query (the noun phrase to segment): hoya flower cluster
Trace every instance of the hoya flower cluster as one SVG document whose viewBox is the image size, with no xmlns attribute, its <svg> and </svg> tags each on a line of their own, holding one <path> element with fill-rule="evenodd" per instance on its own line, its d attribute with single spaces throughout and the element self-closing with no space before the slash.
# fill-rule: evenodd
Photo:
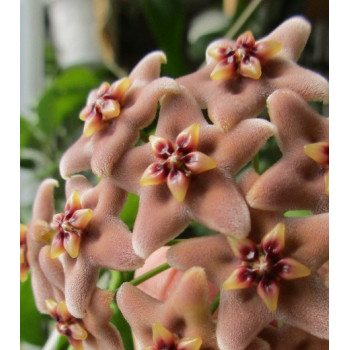
<svg viewBox="0 0 350 350">
<path fill-rule="evenodd" d="M 21 224 L 21 281 L 25 280 L 29 268 L 36 305 L 40 312 L 49 314 L 56 320 L 58 332 L 67 337 L 70 344 L 77 349 L 125 349 L 119 331 L 111 322 L 113 312 L 110 306 L 113 299 L 131 327 L 136 349 L 221 350 L 266 349 L 299 349 L 301 344 L 317 349 L 328 349 L 328 287 L 321 272 L 328 260 L 328 220 L 329 166 L 328 118 L 318 114 L 307 102 L 314 101 L 328 102 L 328 83 L 323 77 L 296 64 L 310 33 L 310 26 L 304 18 L 296 17 L 286 21 L 265 38 L 256 41 L 251 31 L 240 35 L 236 41 L 225 39 L 214 41 L 207 49 L 207 65 L 194 73 L 175 79 L 160 76 L 160 68 L 167 60 L 162 52 L 153 52 L 142 59 L 128 76 L 111 84 L 106 82 L 89 94 L 86 105 L 78 116 L 84 123 L 81 136 L 64 154 L 60 163 L 61 176 L 66 180 L 66 205 L 61 211 L 54 208 L 54 190 L 58 181 L 49 178 L 40 185 L 33 206 L 33 217 L 27 227 Z M 174 278 L 162 282 L 169 291 L 166 296 L 150 295 L 135 279 L 112 292 L 97 286 L 100 271 L 132 271 L 143 266 L 147 258 L 171 241 L 165 262 L 171 266 Z M 275 138 L 283 156 L 260 176 L 253 168 L 252 161 L 271 136 Z M 132 232 L 120 218 L 128 193 L 139 195 L 139 206 Z M 201 237 L 175 240 L 194 221 L 205 226 L 212 234 Z M 156 120 L 156 127 L 146 143 L 141 141 L 139 133 Z M 310 210 L 310 216 L 288 218 L 284 213 L 291 210 Z M 81 173 L 89 168 L 99 179 L 94 186 Z M 268 119 L 258 117 L 267 106 Z"/>
</svg>

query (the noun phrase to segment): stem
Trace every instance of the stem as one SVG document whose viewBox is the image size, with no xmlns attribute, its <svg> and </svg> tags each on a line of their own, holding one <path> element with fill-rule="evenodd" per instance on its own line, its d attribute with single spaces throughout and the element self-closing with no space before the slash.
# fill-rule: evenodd
<svg viewBox="0 0 350 350">
<path fill-rule="evenodd" d="M 108 287 L 108 290 L 113 292 L 114 291 L 120 286 L 123 281 L 123 279 L 121 273 L 122 272 L 111 270 L 110 269 L 111 276 Z"/>
<path fill-rule="evenodd" d="M 252 162 L 253 166 L 255 170 L 259 175 L 260 173 L 260 168 L 259 153 L 258 153 L 253 157 Z"/>
<path fill-rule="evenodd" d="M 215 314 L 214 313 L 217 309 L 220 303 L 220 292 L 215 298 L 211 305 L 210 304 L 210 308 L 211 314 Z"/>
<path fill-rule="evenodd" d="M 167 263 L 165 263 L 155 268 L 136 278 L 130 281 L 131 284 L 135 286 L 136 286 L 147 280 L 160 273 L 170 268 L 170 265 Z"/>
<path fill-rule="evenodd" d="M 236 35 L 240 30 L 245 23 L 257 8 L 260 4 L 261 4 L 262 0 L 253 0 L 245 9 L 238 19 L 226 33 L 224 37 L 230 39 L 236 36 Z"/>
</svg>

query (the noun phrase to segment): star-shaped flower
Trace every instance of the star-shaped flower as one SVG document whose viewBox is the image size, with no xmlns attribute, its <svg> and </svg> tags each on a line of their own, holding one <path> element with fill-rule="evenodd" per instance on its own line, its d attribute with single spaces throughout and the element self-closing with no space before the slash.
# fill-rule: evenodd
<svg viewBox="0 0 350 350">
<path fill-rule="evenodd" d="M 27 252 L 28 248 L 27 247 L 27 226 L 23 224 L 20 224 L 20 278 L 21 282 L 27 281 L 27 277 L 29 269 L 29 265 L 27 257 Z"/>
<path fill-rule="evenodd" d="M 39 258 L 40 265 L 45 276 L 51 285 L 56 295 L 55 299 L 48 299 L 45 301 L 46 305 L 45 313 L 48 313 L 58 322 L 56 328 L 63 335 L 67 336 L 70 343 L 75 349 L 114 350 L 124 350 L 123 343 L 118 331 L 110 322 L 113 313 L 110 305 L 113 299 L 113 293 L 98 288 L 94 288 L 91 298 L 86 308 L 86 314 L 81 319 L 73 316 L 65 300 L 65 275 L 62 264 L 59 259 L 51 259 L 50 246 L 46 246 L 41 250 Z"/>
<path fill-rule="evenodd" d="M 217 336 L 220 349 L 244 349 L 260 331 L 275 319 L 281 320 L 286 323 L 323 339 L 328 337 L 328 291 L 317 271 L 322 264 L 328 260 L 328 214 L 322 214 L 300 218 L 283 218 L 282 214 L 252 209 L 250 213 L 252 222 L 252 230 L 249 237 L 253 242 L 258 242 L 281 221 L 285 226 L 285 244 L 284 253 L 288 258 L 292 258 L 309 268 L 312 274 L 308 277 L 281 281 L 276 311 L 271 312 L 257 293 L 256 288 L 246 288 L 238 290 L 226 290 L 222 287 L 217 328 Z M 241 262 L 233 252 L 225 236 L 217 233 L 217 235 L 191 239 L 171 247 L 168 252 L 168 261 L 170 265 L 183 271 L 193 266 L 201 266 L 205 268 L 208 278 L 219 286 L 223 285 L 236 269 L 240 268 Z M 248 172 L 243 179 L 242 187 L 245 194 L 258 175 Z M 290 267 L 292 272 L 295 264 L 283 264 Z M 288 271 L 279 270 L 287 278 Z M 267 243 L 263 240 L 263 246 Z M 238 280 L 244 284 L 242 279 Z M 248 252 L 250 257 L 250 248 Z"/>
<path fill-rule="evenodd" d="M 207 123 L 193 97 L 184 88 L 181 94 L 168 96 L 161 101 L 160 115 L 155 135 L 149 143 L 130 150 L 115 167 L 113 175 L 119 185 L 128 191 L 140 195 L 140 203 L 133 231 L 133 245 L 136 253 L 144 258 L 183 231 L 191 220 L 196 220 L 212 229 L 231 235 L 246 236 L 250 230 L 250 221 L 248 209 L 235 183 L 234 176 L 255 154 L 259 149 L 274 132 L 274 126 L 265 120 L 255 119 L 245 120 L 230 132 L 224 133 L 215 126 Z M 175 141 L 180 144 L 182 140 L 188 142 L 189 150 L 185 142 L 181 147 L 189 152 L 180 163 L 181 171 L 176 170 L 167 177 L 167 183 L 149 186 L 140 186 L 146 177 L 148 182 L 154 179 L 164 181 L 163 167 L 159 167 L 159 172 L 155 171 L 153 164 L 162 156 L 167 157 L 166 153 L 173 145 L 163 139 Z M 216 165 L 214 169 L 199 173 L 202 169 L 209 169 Z M 191 170 L 190 180 L 185 174 Z M 155 148 L 157 157 L 152 153 Z"/>
<path fill-rule="evenodd" d="M 165 93 L 177 93 L 178 85 L 170 78 L 159 78 L 161 63 L 165 63 L 166 58 L 163 52 L 156 51 L 143 58 L 133 70 L 128 77 L 119 80 L 111 85 L 104 83 L 98 89 L 91 92 L 87 100 L 87 106 L 80 112 L 80 118 L 85 121 L 83 134 L 64 154 L 60 162 L 60 171 L 63 178 L 67 178 L 76 173 L 91 168 L 94 173 L 100 176 L 109 176 L 112 167 L 122 154 L 136 142 L 139 137 L 139 130 L 151 123 L 155 116 L 158 101 Z"/>
<path fill-rule="evenodd" d="M 282 158 L 264 173 L 252 187 L 247 195 L 247 201 L 252 207 L 265 210 L 280 210 L 307 209 L 316 213 L 328 211 L 329 198 L 327 194 L 328 190 L 328 151 L 329 127 L 328 118 L 323 117 L 317 113 L 297 94 L 289 90 L 278 90 L 268 98 L 267 104 L 271 121 L 277 126 L 278 130 L 276 137 L 279 146 L 283 154 Z"/>
<path fill-rule="evenodd" d="M 119 289 L 117 295 L 117 303 L 124 316 L 130 325 L 140 348 L 145 348 L 155 350 L 166 349 L 191 350 L 198 349 L 202 343 L 204 349 L 218 349 L 215 337 L 215 325 L 210 312 L 208 304 L 208 285 L 204 271 L 201 268 L 195 267 L 184 273 L 176 288 L 166 301 L 163 303 L 151 297 L 129 283 L 124 283 Z"/>
<path fill-rule="evenodd" d="M 236 125 L 240 120 L 257 116 L 265 106 L 266 99 L 273 91 L 283 88 L 289 88 L 295 91 L 307 100 L 314 100 L 328 102 L 329 84 L 324 78 L 317 74 L 296 64 L 310 34 L 311 29 L 309 23 L 301 17 L 295 17 L 286 21 L 267 36 L 253 43 L 253 37 L 249 34 L 244 34 L 236 41 L 225 39 L 218 40 L 209 45 L 207 49 L 207 59 L 208 65 L 189 75 L 179 78 L 178 82 L 187 87 L 203 109 L 207 108 L 209 117 L 214 123 L 224 129 L 229 129 Z M 217 78 L 223 78 L 217 67 L 217 58 L 228 56 L 227 60 L 233 60 L 230 65 L 219 63 L 225 73 L 237 71 L 232 54 L 237 55 L 236 48 L 242 46 L 242 40 L 247 41 L 255 53 L 259 51 L 263 52 L 270 48 L 270 53 L 265 56 L 261 63 L 257 61 L 255 56 L 250 55 L 245 65 L 240 64 L 241 77 L 233 74 L 233 79 L 212 80 L 210 76 Z M 262 75 L 257 79 L 250 79 L 259 76 L 259 65 L 261 65 Z M 280 52 L 276 53 L 278 46 L 278 42 L 283 46 Z M 248 79 L 243 75 L 249 74 Z"/>
<path fill-rule="evenodd" d="M 51 246 L 51 255 L 54 259 L 66 251 L 72 258 L 76 258 L 78 256 L 81 239 L 85 229 L 86 229 L 93 215 L 93 211 L 88 208 L 82 208 L 79 191 L 73 191 L 65 206 L 64 213 L 54 215 L 52 224 L 51 225 L 56 232 L 52 239 Z"/>
<path fill-rule="evenodd" d="M 46 209 L 45 226 L 41 228 L 42 234 L 52 232 L 52 226 L 61 230 L 61 226 L 64 226 L 63 237 L 61 231 L 55 234 L 51 243 L 51 256 L 56 257 L 58 253 L 62 253 L 62 240 L 68 249 L 68 253 L 61 254 L 65 273 L 65 300 L 72 315 L 79 318 L 83 317 L 87 306 L 97 282 L 99 267 L 117 270 L 132 270 L 142 265 L 143 261 L 133 252 L 131 237 L 131 233 L 125 224 L 118 217 L 126 199 L 126 192 L 117 187 L 112 179 L 103 179 L 94 188 L 84 176 L 77 175 L 70 178 L 66 183 L 66 195 L 69 199 L 65 209 L 65 214 L 54 215 L 54 209 L 53 204 Z M 85 226 L 86 218 L 91 218 L 83 233 L 77 231 L 77 227 Z M 50 196 L 44 199 L 53 203 L 52 190 Z M 61 219 L 66 217 L 69 221 L 61 223 Z M 40 285 L 32 287 L 36 291 L 40 289 Z M 50 296 L 44 299 L 55 299 Z M 50 226 L 52 217 L 54 224 Z M 44 206 L 45 200 L 39 205 Z M 76 195 L 80 192 L 80 198 Z M 67 227 L 70 231 L 67 234 Z M 51 217 L 48 221 L 49 213 Z"/>
</svg>

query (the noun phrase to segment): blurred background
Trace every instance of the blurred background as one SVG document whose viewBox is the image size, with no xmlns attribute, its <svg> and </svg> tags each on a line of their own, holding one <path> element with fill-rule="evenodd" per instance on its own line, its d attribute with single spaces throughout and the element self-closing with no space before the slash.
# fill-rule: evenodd
<svg viewBox="0 0 350 350">
<path fill-rule="evenodd" d="M 127 0 L 21 0 L 20 6 L 21 62 L 21 134 L 20 138 L 21 154 L 21 223 L 29 224 L 32 204 L 37 186 L 42 179 L 50 176 L 60 180 L 61 185 L 57 192 L 57 207 L 63 208 L 63 181 L 59 178 L 58 166 L 61 155 L 81 134 L 83 124 L 78 117 L 90 90 L 99 86 L 102 81 L 112 82 L 129 73 L 137 62 L 145 55 L 155 49 L 164 50 L 169 62 L 162 67 L 162 75 L 176 78 L 196 70 L 204 62 L 206 46 L 213 40 L 224 36 L 235 38 L 249 28 L 257 39 L 267 34 L 291 15 L 304 15 L 312 24 L 312 33 L 299 63 L 328 77 L 329 4 L 327 0 Z M 21 340 L 23 349 L 66 349 L 68 344 L 63 341 L 51 348 L 44 345 L 49 335 L 48 318 L 39 314 L 34 307 L 29 282 L 21 284 Z M 262 168 L 267 167 L 280 156 L 273 139 L 261 153 Z M 137 206 L 137 197 L 130 196 L 121 218 L 132 228 Z M 327 114 L 327 110 L 321 109 L 322 114 Z"/>
</svg>

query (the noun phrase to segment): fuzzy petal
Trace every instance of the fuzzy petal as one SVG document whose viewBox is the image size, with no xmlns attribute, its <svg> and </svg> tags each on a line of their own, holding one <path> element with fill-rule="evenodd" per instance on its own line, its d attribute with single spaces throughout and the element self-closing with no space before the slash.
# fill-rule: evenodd
<svg viewBox="0 0 350 350">
<path fill-rule="evenodd" d="M 257 292 L 260 297 L 263 301 L 268 309 L 269 310 L 274 312 L 277 308 L 277 304 L 279 295 L 279 291 L 280 289 L 278 284 L 276 281 L 265 279 L 264 279 L 259 282 L 257 289 Z"/>
<path fill-rule="evenodd" d="M 169 189 L 176 200 L 176 201 L 180 202 L 184 201 L 190 182 L 190 178 L 184 172 L 174 169 L 172 170 L 171 170 L 167 178 L 167 184 Z"/>
</svg>

